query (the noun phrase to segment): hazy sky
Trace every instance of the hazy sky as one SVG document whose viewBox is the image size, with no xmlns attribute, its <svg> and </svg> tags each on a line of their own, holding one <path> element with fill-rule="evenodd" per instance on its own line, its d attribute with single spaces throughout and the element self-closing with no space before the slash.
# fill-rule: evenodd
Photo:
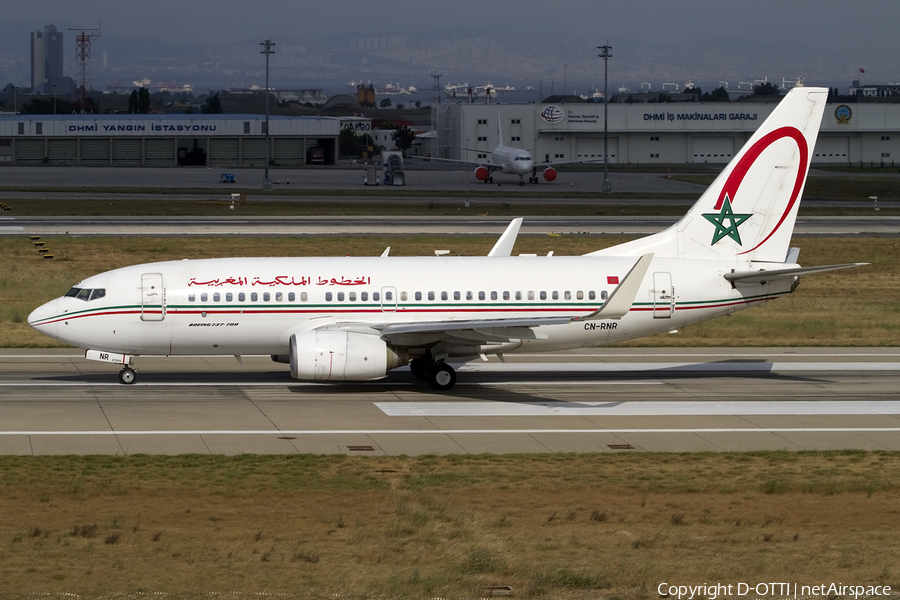
<svg viewBox="0 0 900 600">
<path fill-rule="evenodd" d="M 173 42 L 223 43 L 266 39 L 309 43 L 320 37 L 338 34 L 398 35 L 447 31 L 460 35 L 494 35 L 508 46 L 510 37 L 537 42 L 514 47 L 517 52 L 540 54 L 542 41 L 551 40 L 590 53 L 594 47 L 608 40 L 616 53 L 633 56 L 644 50 L 664 51 L 683 60 L 702 59 L 705 70 L 738 54 L 759 55 L 763 61 L 782 61 L 794 70 L 838 60 L 848 79 L 860 68 L 866 68 L 868 80 L 883 82 L 900 80 L 898 28 L 900 21 L 900 3 L 896 0 L 653 0 L 379 0 L 305 0 L 5 0 L 2 19 L 7 23 L 18 22 L 32 30 L 52 22 L 62 27 L 102 25 L 102 32 L 117 36 L 158 38 Z"/>
<path fill-rule="evenodd" d="M 427 31 L 450 27 L 490 28 L 505 36 L 509 34 L 561 36 L 598 43 L 607 37 L 620 43 L 630 37 L 643 40 L 654 39 L 674 45 L 683 40 L 708 36 L 754 38 L 762 44 L 796 39 L 803 46 L 843 45 L 853 54 L 896 53 L 900 3 L 895 0 L 679 0 L 555 0 L 330 0 L 77 0 L 5 0 L 2 20 L 32 20 L 37 26 L 56 21 L 88 27 L 102 21 L 103 28 L 118 35 L 158 37 L 171 41 L 195 40 L 210 43 L 272 35 L 304 37 L 347 31 L 398 33 L 409 30 Z"/>
</svg>

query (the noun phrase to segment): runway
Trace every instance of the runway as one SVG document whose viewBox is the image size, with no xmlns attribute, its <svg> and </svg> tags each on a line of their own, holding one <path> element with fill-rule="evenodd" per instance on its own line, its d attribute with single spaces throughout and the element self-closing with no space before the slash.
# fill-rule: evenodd
<svg viewBox="0 0 900 600">
<path fill-rule="evenodd" d="M 435 393 L 403 369 L 376 383 L 309 384 L 290 379 L 286 368 L 263 357 L 244 357 L 242 366 L 232 357 L 138 358 L 139 384 L 124 386 L 116 383 L 115 366 L 85 361 L 78 350 L 0 350 L 0 454 L 65 454 L 296 453 L 381 455 L 662 451 L 732 451 L 766 449 L 900 449 L 900 393 L 896 392 L 900 363 L 900 348 L 681 349 L 597 349 L 541 355 L 508 356 L 506 364 L 479 361 L 458 366 L 459 383 L 450 394 Z"/>
</svg>

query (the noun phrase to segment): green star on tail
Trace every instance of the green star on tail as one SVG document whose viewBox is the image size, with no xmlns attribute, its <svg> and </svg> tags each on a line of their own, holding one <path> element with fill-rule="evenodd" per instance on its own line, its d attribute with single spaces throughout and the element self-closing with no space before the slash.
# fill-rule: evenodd
<svg viewBox="0 0 900 600">
<path fill-rule="evenodd" d="M 743 245 L 737 228 L 753 215 L 751 214 L 737 214 L 733 213 L 729 197 L 726 194 L 723 205 L 719 213 L 705 213 L 701 215 L 717 227 L 710 245 L 715 245 L 718 241 L 727 236 L 732 239 L 740 245 Z M 726 220 L 730 221 L 730 226 L 725 224 Z"/>
</svg>

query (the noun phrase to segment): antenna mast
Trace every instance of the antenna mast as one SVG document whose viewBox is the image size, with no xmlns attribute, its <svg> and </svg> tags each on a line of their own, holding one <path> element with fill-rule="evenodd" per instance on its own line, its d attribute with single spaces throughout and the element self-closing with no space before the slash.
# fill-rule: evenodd
<svg viewBox="0 0 900 600">
<path fill-rule="evenodd" d="M 88 68 L 91 57 L 90 47 L 93 41 L 100 36 L 100 28 L 98 23 L 98 28 L 69 28 L 70 31 L 76 31 L 80 32 L 76 36 L 76 59 L 79 63 L 80 77 L 80 85 L 76 90 L 76 95 L 79 106 L 81 110 L 85 110 L 85 102 L 87 98 L 87 86 L 86 88 Z"/>
</svg>

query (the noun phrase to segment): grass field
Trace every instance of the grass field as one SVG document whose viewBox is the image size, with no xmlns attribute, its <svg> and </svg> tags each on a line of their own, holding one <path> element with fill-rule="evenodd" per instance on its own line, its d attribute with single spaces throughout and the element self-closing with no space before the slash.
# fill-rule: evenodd
<svg viewBox="0 0 900 600">
<path fill-rule="evenodd" d="M 0 592 L 77 592 L 91 597 L 118 592 L 267 592 L 312 597 L 387 598 L 470 598 L 484 596 L 486 586 L 511 586 L 517 598 L 655 599 L 659 583 L 691 584 L 752 582 L 845 583 L 900 586 L 900 454 L 873 452 L 706 454 L 627 454 L 421 457 L 411 458 L 212 456 L 150 457 L 0 457 Z"/>
<path fill-rule="evenodd" d="M 662 346 L 894 346 L 900 341 L 900 265 L 896 259 L 900 252 L 900 239 L 891 237 L 877 238 L 802 238 L 794 241 L 802 250 L 800 263 L 804 266 L 868 261 L 872 266 L 804 277 L 798 290 L 789 297 L 718 320 L 692 326 L 675 335 L 664 335 L 638 339 L 630 345 Z M 456 255 L 485 255 L 496 240 L 490 237 L 342 237 L 288 238 L 260 237 L 208 238 L 168 238 L 44 237 L 56 257 L 52 261 L 42 260 L 27 237 L 0 237 L 0 252 L 5 259 L 0 264 L 0 347 L 44 347 L 58 343 L 33 331 L 25 321 L 30 311 L 46 301 L 59 296 L 84 277 L 121 266 L 164 260 L 236 256 L 377 256 L 389 245 L 393 256 L 432 255 L 435 248 L 449 248 Z M 526 253 L 575 255 L 619 243 L 627 238 L 612 236 L 520 236 L 514 253 Z"/>
<path fill-rule="evenodd" d="M 652 193 L 654 199 L 674 201 L 672 205 L 646 204 L 647 193 L 625 192 L 598 193 L 561 188 L 552 192 L 524 189 L 483 189 L 476 187 L 466 192 L 455 190 L 425 190 L 412 188 L 284 189 L 266 191 L 264 200 L 260 198 L 261 191 L 254 188 L 139 188 L 117 187 L 21 187 L 0 185 L 0 190 L 15 215 L 44 216 L 180 216 L 364 215 L 368 214 L 441 216 L 462 214 L 516 216 L 637 215 L 681 216 L 697 199 L 697 194 L 673 193 Z M 900 200 L 900 175 L 881 172 L 876 176 L 856 170 L 854 175 L 838 176 L 810 175 L 803 197 L 815 200 L 836 200 L 849 205 L 840 207 L 819 207 L 802 204 L 799 211 L 802 216 L 875 214 L 870 196 L 876 196 L 883 202 Z M 712 183 L 718 173 L 679 172 L 668 177 L 675 180 L 704 185 Z M 253 194 L 257 196 L 232 212 L 225 202 L 231 192 Z M 79 194 L 79 198 L 31 197 L 36 192 L 70 193 Z M 882 206 L 878 214 L 888 216 L 900 215 L 900 209 Z M 118 198 L 91 198 L 92 194 L 121 194 Z M 540 199 L 547 202 L 517 202 L 509 198 Z M 390 202 L 394 198 L 414 198 L 418 201 Z M 464 198 L 470 199 L 470 208 L 462 209 Z M 27 198 L 17 197 L 17 192 L 27 192 Z"/>
</svg>

